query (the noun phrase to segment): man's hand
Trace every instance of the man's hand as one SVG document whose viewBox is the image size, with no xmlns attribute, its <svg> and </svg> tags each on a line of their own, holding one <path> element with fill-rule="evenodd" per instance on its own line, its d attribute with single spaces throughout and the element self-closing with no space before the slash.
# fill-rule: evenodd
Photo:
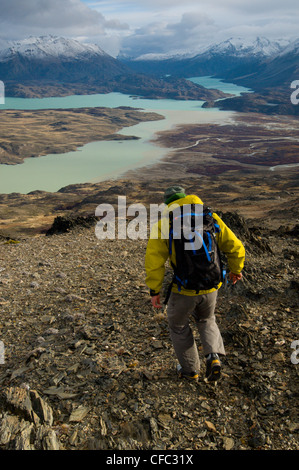
<svg viewBox="0 0 299 470">
<path fill-rule="evenodd" d="M 151 302 L 154 308 L 162 308 L 162 306 L 160 302 L 160 294 L 156 295 L 151 297 Z"/>
<path fill-rule="evenodd" d="M 240 280 L 241 280 L 242 276 L 242 273 L 237 274 L 230 272 L 229 275 L 229 280 L 234 284 Z"/>
</svg>

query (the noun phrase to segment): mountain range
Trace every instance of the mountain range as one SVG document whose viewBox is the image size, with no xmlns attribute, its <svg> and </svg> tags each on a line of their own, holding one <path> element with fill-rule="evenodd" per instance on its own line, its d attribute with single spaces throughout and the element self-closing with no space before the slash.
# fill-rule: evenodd
<svg viewBox="0 0 299 470">
<path fill-rule="evenodd" d="M 166 74 L 188 77 L 211 75 L 230 80 L 258 90 L 267 86 L 280 85 L 282 80 L 290 82 L 298 77 L 297 73 L 299 65 L 299 39 L 292 42 L 284 39 L 272 41 L 261 36 L 252 41 L 240 38 L 230 38 L 225 41 L 200 48 L 197 53 L 189 54 L 161 55 L 149 54 L 133 58 L 125 57 L 120 55 L 119 59 L 136 71 L 144 73 L 150 73 L 159 75 Z"/>
<path fill-rule="evenodd" d="M 139 56 L 133 57 L 120 53 L 118 58 L 139 61 L 153 60 L 180 59 L 190 59 L 202 56 L 203 57 L 210 58 L 217 55 L 231 55 L 237 57 L 253 56 L 260 57 L 272 56 L 282 51 L 288 46 L 290 45 L 291 41 L 286 39 L 270 40 L 264 37 L 258 37 L 253 40 L 237 37 L 239 38 L 230 38 L 224 41 L 201 46 L 194 51 L 180 52 L 165 54 L 146 54 Z"/>
<path fill-rule="evenodd" d="M 0 52 L 0 78 L 5 84 L 6 96 L 23 96 L 27 97 L 44 96 L 57 96 L 65 94 L 71 94 L 119 92 L 139 95 L 152 98 L 194 99 L 198 100 L 215 99 L 226 96 L 217 90 L 207 90 L 200 86 L 178 77 L 163 78 L 153 77 L 137 72 L 119 60 L 107 54 L 98 45 L 84 44 L 72 39 L 52 36 L 43 36 L 41 37 L 31 37 L 27 39 L 7 44 Z"/>
<path fill-rule="evenodd" d="M 75 40 L 51 36 L 43 36 L 41 37 L 31 37 L 21 41 L 13 42 L 4 49 L 0 50 L 0 73 L 3 81 L 14 80 L 20 81 L 40 79 L 47 80 L 78 81 L 87 79 L 90 73 L 94 79 L 108 79 L 112 76 L 121 74 L 127 72 L 128 68 L 124 64 L 108 55 L 97 45 L 84 44 Z"/>
<path fill-rule="evenodd" d="M 261 111 L 270 114 L 298 114 L 298 109 L 290 101 L 290 86 L 293 80 L 299 80 L 299 40 L 270 40 L 261 36 L 251 41 L 241 38 L 231 38 L 219 43 L 207 45 L 192 53 L 165 55 L 148 54 L 138 57 L 126 57 L 120 54 L 117 58 L 110 56 L 97 45 L 82 43 L 76 40 L 53 36 L 29 37 L 17 42 L 8 43 L 0 51 L 0 79 L 6 84 L 6 96 L 55 96 L 69 94 L 120 92 L 152 98 L 192 99 L 208 101 L 209 105 L 222 97 L 221 107 L 243 111 Z M 241 97 L 222 99 L 228 96 L 217 90 L 208 90 L 186 79 L 192 76 L 212 76 L 247 87 L 255 92 Z"/>
<path fill-rule="evenodd" d="M 299 107 L 291 103 L 291 83 L 299 78 L 299 39 L 293 40 L 279 40 L 271 41 L 266 38 L 257 37 L 253 42 L 240 38 L 232 38 L 222 42 L 201 48 L 197 53 L 166 55 L 146 55 L 135 58 L 119 57 L 121 61 L 137 72 L 161 76 L 170 74 L 177 77 L 213 76 L 251 89 L 253 93 L 243 94 L 239 97 L 227 98 L 216 103 L 204 103 L 210 107 L 216 106 L 225 109 L 247 112 L 261 112 L 267 114 L 276 114 L 299 115 Z"/>
</svg>

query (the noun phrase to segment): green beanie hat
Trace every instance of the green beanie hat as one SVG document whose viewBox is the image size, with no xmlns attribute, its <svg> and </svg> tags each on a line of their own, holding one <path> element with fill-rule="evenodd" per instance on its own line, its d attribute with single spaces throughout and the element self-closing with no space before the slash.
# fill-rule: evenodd
<svg viewBox="0 0 299 470">
<path fill-rule="evenodd" d="M 165 204 L 169 204 L 169 203 L 174 201 L 178 199 L 186 197 L 185 190 L 180 186 L 172 186 L 168 188 L 167 188 L 164 193 L 164 200 Z"/>
</svg>

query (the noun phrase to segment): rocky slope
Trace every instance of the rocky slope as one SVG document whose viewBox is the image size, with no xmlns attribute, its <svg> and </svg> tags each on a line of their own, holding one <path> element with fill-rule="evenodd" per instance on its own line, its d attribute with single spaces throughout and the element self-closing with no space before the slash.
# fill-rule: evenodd
<svg viewBox="0 0 299 470">
<path fill-rule="evenodd" d="M 296 151 L 296 121 L 248 116 L 245 123 L 241 118 L 237 128 L 222 126 L 221 130 L 203 125 L 186 127 L 158 135 L 158 141 L 170 149 L 167 157 L 155 165 L 127 174 L 126 178 L 93 184 L 71 185 L 55 193 L 36 191 L 29 194 L 3 194 L 0 198 L 0 305 L 0 425 L 0 449 L 36 449 L 181 450 L 296 450 L 298 446 L 298 363 L 294 342 L 298 340 L 298 178 L 294 169 L 278 167 L 278 163 L 288 163 Z M 227 351 L 222 379 L 216 388 L 204 382 L 204 362 L 198 385 L 179 380 L 175 372 L 175 359 L 164 314 L 152 310 L 145 281 L 144 264 L 146 240 L 98 240 L 95 235 L 95 208 L 102 203 L 117 205 L 118 195 L 127 196 L 127 205 L 138 202 L 145 205 L 161 203 L 164 189 L 178 180 L 191 194 L 198 194 L 235 232 L 245 244 L 247 254 L 243 280 L 234 287 L 220 288 L 216 313 Z M 268 165 L 261 165 L 260 154 L 266 151 Z M 194 329 L 201 355 L 200 340 Z M 269 171 L 269 165 L 277 165 L 274 171 Z"/>
<path fill-rule="evenodd" d="M 298 288 L 298 226 L 295 221 L 289 225 L 272 231 L 266 230 L 258 220 L 246 220 L 235 213 L 219 213 L 245 244 L 247 255 L 243 281 L 233 287 L 221 287 L 216 314 L 224 338 L 227 354 L 223 361 L 224 371 L 220 383 L 215 387 L 204 382 L 204 363 L 198 385 L 177 379 L 174 369 L 176 363 L 164 314 L 152 310 L 145 281 L 144 264 L 146 240 L 97 240 L 94 230 L 94 220 L 77 219 L 71 224 L 62 219 L 53 226 L 52 234 L 25 239 L 19 242 L 3 238 L 0 243 L 0 298 L 1 314 L 0 339 L 5 347 L 4 364 L 0 364 L 0 449 L 98 449 L 121 450 L 153 449 L 160 450 L 253 450 L 297 450 L 298 417 L 297 412 L 298 366 L 291 359 L 293 341 L 297 340 Z M 200 351 L 200 342 L 194 329 Z"/>
</svg>

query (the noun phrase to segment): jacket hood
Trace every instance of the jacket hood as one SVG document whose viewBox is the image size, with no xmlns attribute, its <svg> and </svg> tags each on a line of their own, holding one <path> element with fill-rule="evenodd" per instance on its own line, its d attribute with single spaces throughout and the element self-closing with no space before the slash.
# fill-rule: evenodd
<svg viewBox="0 0 299 470">
<path fill-rule="evenodd" d="M 170 206 L 175 204 L 181 206 L 187 204 L 199 204 L 203 205 L 203 203 L 201 199 L 198 196 L 194 195 L 187 195 L 186 197 L 178 199 L 168 204 L 168 210 L 172 207 Z"/>
<path fill-rule="evenodd" d="M 158 231 L 158 226 L 160 229 L 162 238 L 169 238 L 169 213 L 178 206 L 182 207 L 180 206 L 191 204 L 196 204 L 203 205 L 202 200 L 198 196 L 194 195 L 187 195 L 187 196 L 176 200 L 168 204 L 163 210 L 161 219 L 159 223 L 155 224 L 152 230 L 151 237 L 155 238 L 159 238 Z"/>
</svg>

